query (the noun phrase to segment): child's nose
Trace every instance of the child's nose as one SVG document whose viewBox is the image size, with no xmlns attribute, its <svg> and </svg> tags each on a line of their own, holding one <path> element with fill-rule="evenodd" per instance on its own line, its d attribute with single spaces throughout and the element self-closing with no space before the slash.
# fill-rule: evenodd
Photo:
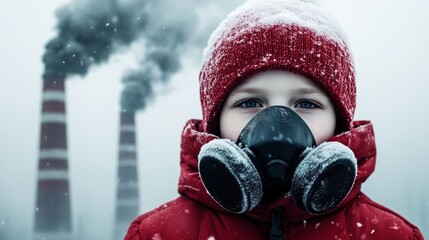
<svg viewBox="0 0 429 240">
<path fill-rule="evenodd" d="M 290 106 L 290 102 L 287 97 L 281 96 L 273 96 L 270 100 L 268 106 L 284 106 L 290 108 L 292 108 L 292 106 Z"/>
</svg>

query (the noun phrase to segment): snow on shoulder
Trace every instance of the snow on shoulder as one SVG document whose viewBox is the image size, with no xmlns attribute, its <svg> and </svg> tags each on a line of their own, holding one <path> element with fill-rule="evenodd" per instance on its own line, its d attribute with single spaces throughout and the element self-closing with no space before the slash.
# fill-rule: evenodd
<svg viewBox="0 0 429 240">
<path fill-rule="evenodd" d="M 219 39 L 224 39 L 228 41 L 232 41 L 237 37 L 258 26 L 282 24 L 289 25 L 295 25 L 310 29 L 317 34 L 326 36 L 329 39 L 340 44 L 344 44 L 348 48 L 348 41 L 346 36 L 340 25 L 333 16 L 328 13 L 323 11 L 318 7 L 312 3 L 296 0 L 249 0 L 228 15 L 219 25 L 209 38 L 207 47 L 203 50 L 203 63 L 209 60 L 211 55 L 214 50 L 220 43 Z"/>
</svg>

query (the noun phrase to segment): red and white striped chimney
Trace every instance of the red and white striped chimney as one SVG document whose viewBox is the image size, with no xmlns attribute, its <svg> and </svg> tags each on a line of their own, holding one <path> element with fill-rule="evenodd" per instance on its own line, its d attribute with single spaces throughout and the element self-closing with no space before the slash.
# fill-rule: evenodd
<svg viewBox="0 0 429 240">
<path fill-rule="evenodd" d="M 120 117 L 120 133 L 118 165 L 116 205 L 115 228 L 114 239 L 123 239 L 130 222 L 139 214 L 139 202 L 138 179 L 137 163 L 136 142 L 135 131 L 136 133 L 135 122 L 135 112 L 121 112 Z"/>
<path fill-rule="evenodd" d="M 37 194 L 34 231 L 33 240 L 72 240 L 72 231 L 69 182 L 67 144 L 66 125 L 65 90 L 65 77 L 49 76 L 45 75 L 43 85 L 40 142 L 40 147 L 38 171 L 37 186 Z"/>
</svg>

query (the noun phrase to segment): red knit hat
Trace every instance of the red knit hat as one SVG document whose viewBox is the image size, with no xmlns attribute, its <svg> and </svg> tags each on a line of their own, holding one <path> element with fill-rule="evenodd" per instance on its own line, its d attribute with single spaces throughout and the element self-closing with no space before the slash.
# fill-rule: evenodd
<svg viewBox="0 0 429 240">
<path fill-rule="evenodd" d="M 323 12 L 311 3 L 307 3 L 296 0 L 251 0 L 233 11 L 218 27 L 213 33 L 204 52 L 203 65 L 200 74 L 200 97 L 203 115 L 203 129 L 208 132 L 219 135 L 219 117 L 222 105 L 231 91 L 244 80 L 261 71 L 274 70 L 282 70 L 289 71 L 306 76 L 327 93 L 335 107 L 337 116 L 337 129 L 341 131 L 350 129 L 356 103 L 356 91 L 353 61 L 346 42 L 346 38 L 331 16 Z"/>
</svg>

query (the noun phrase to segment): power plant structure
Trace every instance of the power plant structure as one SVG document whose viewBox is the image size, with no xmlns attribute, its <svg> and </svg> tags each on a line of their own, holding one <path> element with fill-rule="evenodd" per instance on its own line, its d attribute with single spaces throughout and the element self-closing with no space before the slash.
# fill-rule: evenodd
<svg viewBox="0 0 429 240">
<path fill-rule="evenodd" d="M 40 146 L 38 170 L 37 181 L 37 193 L 35 211 L 35 219 L 33 240 L 72 240 L 73 236 L 71 216 L 70 189 L 69 182 L 68 161 L 67 138 L 66 104 L 65 99 L 65 78 L 59 74 L 44 74 L 43 79 L 42 104 L 40 138 Z"/>
<path fill-rule="evenodd" d="M 116 203 L 114 235 L 114 239 L 123 239 L 130 223 L 139 213 L 138 169 L 137 164 L 136 137 L 135 116 L 135 111 L 122 111 L 120 114 L 120 133 L 119 144 L 118 165 L 117 180 Z"/>
</svg>

